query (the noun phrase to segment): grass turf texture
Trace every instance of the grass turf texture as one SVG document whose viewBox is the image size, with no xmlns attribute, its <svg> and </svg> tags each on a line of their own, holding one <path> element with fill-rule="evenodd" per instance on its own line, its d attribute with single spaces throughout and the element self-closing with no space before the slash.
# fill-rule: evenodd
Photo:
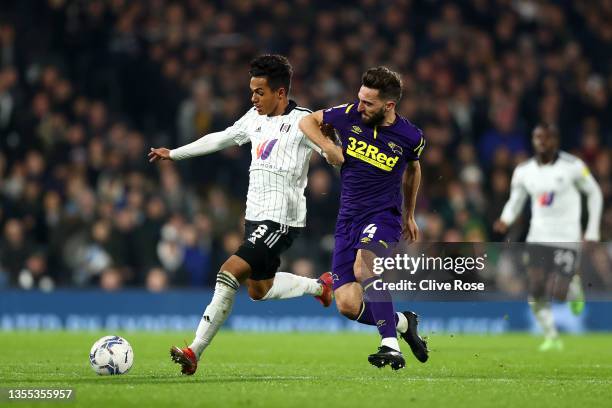
<svg viewBox="0 0 612 408">
<path fill-rule="evenodd" d="M 112 333 L 125 336 L 135 349 L 135 363 L 128 375 L 99 377 L 89 368 L 88 353 L 93 342 L 106 333 L 26 332 L 0 332 L 0 387 L 25 388 L 51 388 L 74 387 L 76 400 L 65 404 L 88 407 L 131 406 L 297 407 L 301 406 L 350 407 L 447 406 L 472 408 L 481 406 L 544 407 L 609 406 L 612 389 L 612 335 L 564 336 L 566 351 L 545 353 L 536 351 L 541 338 L 520 334 L 492 336 L 442 335 L 430 336 L 431 355 L 429 363 L 421 364 L 412 357 L 407 345 L 403 346 L 408 365 L 402 370 L 393 373 L 389 367 L 377 369 L 369 365 L 366 357 L 377 347 L 377 336 L 373 334 L 263 334 L 221 332 L 207 351 L 196 374 L 190 377 L 180 375 L 178 366 L 172 363 L 167 352 L 171 344 L 180 344 L 192 334 Z M 18 402 L 9 406 L 39 406 L 50 404 Z"/>
</svg>

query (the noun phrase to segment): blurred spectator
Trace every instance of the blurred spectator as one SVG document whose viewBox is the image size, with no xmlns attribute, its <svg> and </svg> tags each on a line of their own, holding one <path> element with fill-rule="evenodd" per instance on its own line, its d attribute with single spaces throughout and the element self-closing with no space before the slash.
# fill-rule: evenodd
<svg viewBox="0 0 612 408">
<path fill-rule="evenodd" d="M 166 272 L 162 268 L 154 267 L 148 271 L 146 277 L 145 286 L 148 291 L 156 293 L 161 292 L 165 290 L 169 287 L 168 276 Z"/>
</svg>

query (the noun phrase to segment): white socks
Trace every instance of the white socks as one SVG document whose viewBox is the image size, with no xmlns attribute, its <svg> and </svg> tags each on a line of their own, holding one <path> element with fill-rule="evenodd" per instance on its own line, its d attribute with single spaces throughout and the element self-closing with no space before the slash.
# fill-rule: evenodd
<svg viewBox="0 0 612 408">
<path fill-rule="evenodd" d="M 283 299 L 298 297 L 305 294 L 310 295 L 317 296 L 322 293 L 322 285 L 315 279 L 308 278 L 284 272 L 276 272 L 274 279 L 273 284 L 265 296 L 260 300 Z"/>
<path fill-rule="evenodd" d="M 236 292 L 239 286 L 239 282 L 231 273 L 224 271 L 220 271 L 218 275 L 213 297 L 206 309 L 196 331 L 196 335 L 191 345 L 189 346 L 196 355 L 198 359 L 204 350 L 210 343 L 231 312 Z"/>
<path fill-rule="evenodd" d="M 554 323 L 554 319 L 550 302 L 543 300 L 534 300 L 530 299 L 529 304 L 538 322 L 544 333 L 545 339 L 554 339 L 558 337 L 558 333 Z"/>
<path fill-rule="evenodd" d="M 397 312 L 396 313 L 398 317 L 398 321 L 396 326 L 396 330 L 398 334 L 402 334 L 406 332 L 408 329 L 408 323 L 407 319 L 403 313 Z"/>
<path fill-rule="evenodd" d="M 399 342 L 398 344 L 397 338 L 393 337 L 385 337 L 387 338 L 383 338 L 381 342 L 381 346 L 386 346 L 391 348 L 397 351 L 400 351 Z"/>
</svg>

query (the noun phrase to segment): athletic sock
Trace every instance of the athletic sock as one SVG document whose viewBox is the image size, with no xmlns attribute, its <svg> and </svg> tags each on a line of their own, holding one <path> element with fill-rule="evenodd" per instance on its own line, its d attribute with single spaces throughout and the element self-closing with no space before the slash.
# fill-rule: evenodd
<svg viewBox="0 0 612 408">
<path fill-rule="evenodd" d="M 310 295 L 317 296 L 321 294 L 323 289 L 321 284 L 315 279 L 300 276 L 285 272 L 277 272 L 274 277 L 273 285 L 261 300 L 278 299 L 284 299 L 298 297 L 305 294 Z"/>
<path fill-rule="evenodd" d="M 393 305 L 391 296 L 388 290 L 375 290 L 376 282 L 381 282 L 381 276 L 375 276 L 368 279 L 363 282 L 364 292 L 364 299 L 368 304 L 380 335 L 383 339 L 388 338 L 397 339 L 396 326 L 396 321 L 397 317 Z M 399 345 L 396 349 L 399 351 Z"/>
<path fill-rule="evenodd" d="M 554 323 L 554 319 L 550 302 L 541 299 L 539 300 L 530 300 L 529 304 L 535 317 L 544 333 L 545 338 L 550 339 L 554 339 L 558 337 L 558 333 Z"/>
<path fill-rule="evenodd" d="M 397 351 L 400 351 L 399 342 L 398 344 L 397 338 L 393 337 L 386 337 L 381 340 L 381 346 L 386 346 L 391 348 Z"/>
<path fill-rule="evenodd" d="M 199 359 L 203 351 L 210 343 L 231 312 L 236 293 L 239 286 L 238 280 L 230 273 L 226 271 L 220 271 L 217 276 L 216 284 L 213 297 L 210 303 L 206 308 L 196 331 L 196 335 L 191 345 L 189 346 Z"/>
<path fill-rule="evenodd" d="M 373 326 L 377 324 L 371 312 L 370 302 L 363 301 L 360 310 L 359 314 L 356 320 L 360 323 Z M 395 314 L 395 320 L 396 330 L 397 334 L 402 334 L 406 332 L 408 328 L 408 322 L 406 318 L 403 313 L 397 312 Z"/>
</svg>

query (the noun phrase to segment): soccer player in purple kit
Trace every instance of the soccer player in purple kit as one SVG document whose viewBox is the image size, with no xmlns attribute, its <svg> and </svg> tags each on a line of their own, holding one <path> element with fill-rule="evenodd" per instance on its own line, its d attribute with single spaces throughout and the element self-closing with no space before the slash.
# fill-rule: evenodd
<svg viewBox="0 0 612 408">
<path fill-rule="evenodd" d="M 395 108 L 401 97 L 402 87 L 400 75 L 384 67 L 375 67 L 364 72 L 357 101 L 312 113 L 301 119 L 300 128 L 306 136 L 321 148 L 329 164 L 341 166 L 341 207 L 338 215 L 335 234 L 335 246 L 332 265 L 334 294 L 338 310 L 348 318 L 369 325 L 376 325 L 382 338 L 381 345 L 376 353 L 369 355 L 369 362 L 378 367 L 389 365 L 395 370 L 406 366 L 397 339 L 398 334 L 407 342 L 416 358 L 423 363 L 428 359 L 427 343 L 417 333 L 417 316 L 412 312 L 395 313 L 390 292 L 376 289 L 382 277 L 373 273 L 374 258 L 388 254 L 391 247 L 403 237 L 411 242 L 418 240 L 418 228 L 414 218 L 414 212 L 420 179 L 419 157 L 426 143 L 421 130 L 395 112 Z M 341 145 L 335 143 L 330 132 L 331 126 Z M 402 216 L 402 190 L 404 199 L 404 210 Z"/>
</svg>

